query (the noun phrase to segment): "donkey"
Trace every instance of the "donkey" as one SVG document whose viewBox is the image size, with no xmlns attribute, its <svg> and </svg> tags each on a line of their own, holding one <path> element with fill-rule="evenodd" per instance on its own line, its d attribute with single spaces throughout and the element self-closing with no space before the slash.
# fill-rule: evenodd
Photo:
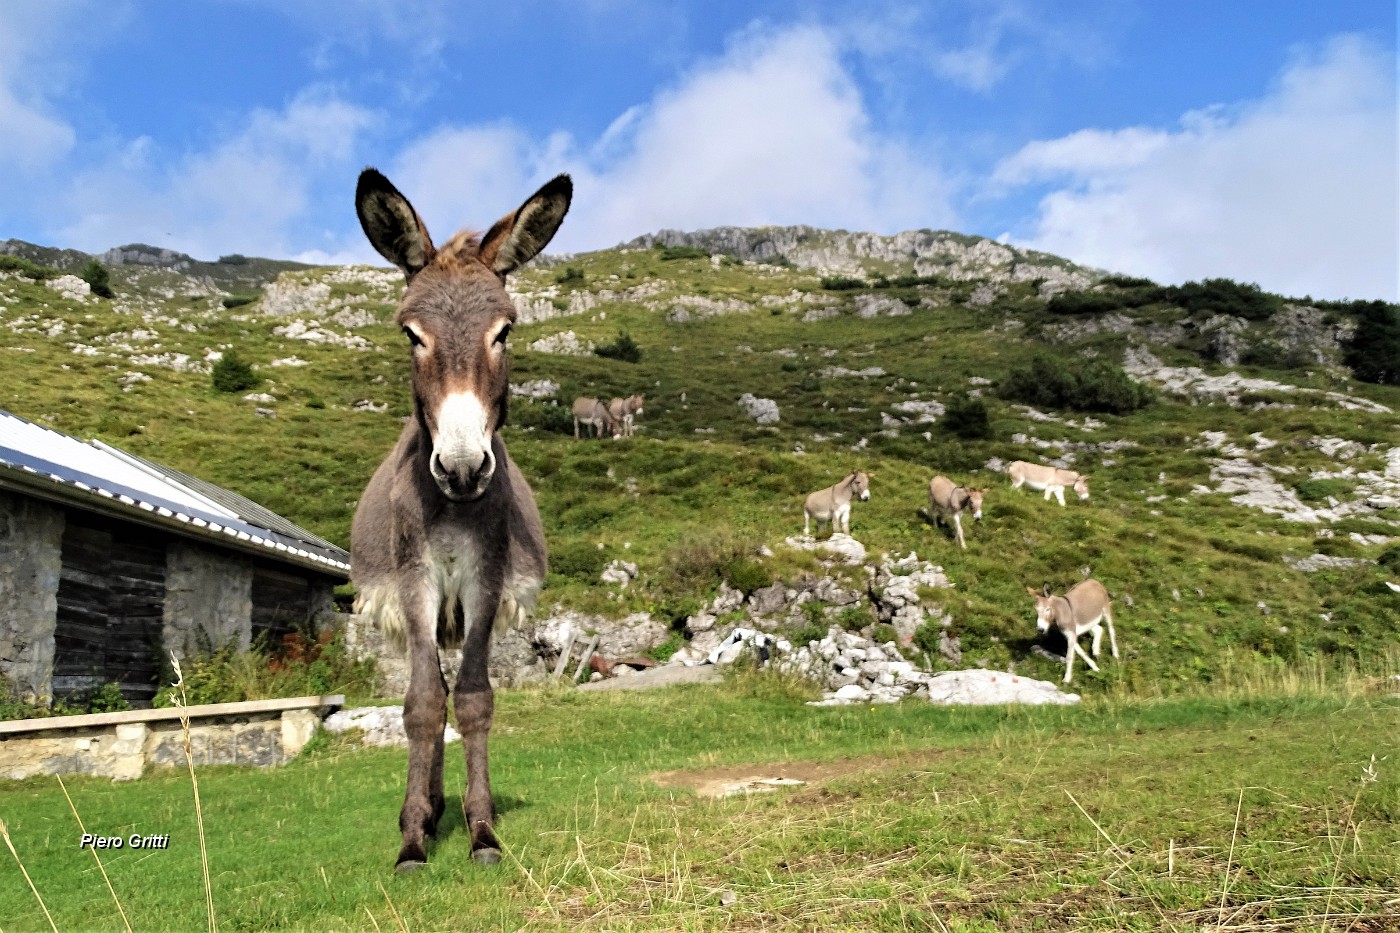
<svg viewBox="0 0 1400 933">
<path fill-rule="evenodd" d="M 819 531 L 822 522 L 831 522 L 833 534 L 843 530 L 849 535 L 850 530 L 850 511 L 853 498 L 869 501 L 869 475 L 857 470 L 833 486 L 811 493 L 804 502 L 804 535 L 810 535 L 810 520 L 817 519 Z"/>
<path fill-rule="evenodd" d="M 1053 494 L 1063 508 L 1065 504 L 1064 497 L 1064 488 L 1072 488 L 1081 500 L 1087 500 L 1089 496 L 1088 477 L 1070 470 L 1020 461 L 1009 464 L 1008 471 L 1013 487 L 1018 489 L 1023 485 L 1027 485 L 1034 490 L 1044 490 L 1046 502 Z"/>
<path fill-rule="evenodd" d="M 1044 634 L 1053 625 L 1062 632 L 1067 642 L 1065 684 L 1071 683 L 1074 654 L 1078 653 L 1094 671 L 1100 669 L 1078 644 L 1078 637 L 1086 631 L 1093 632 L 1091 649 L 1094 657 L 1099 656 L 1103 631 L 1101 623 L 1107 626 L 1113 658 L 1119 657 L 1111 614 L 1109 594 L 1102 584 L 1090 577 L 1074 586 L 1063 596 L 1051 596 L 1048 584 L 1043 595 L 1028 587 L 1027 592 L 1036 599 L 1037 631 Z"/>
<path fill-rule="evenodd" d="M 950 517 L 956 534 L 956 540 L 960 547 L 966 549 L 965 540 L 959 517 L 963 511 L 970 510 L 975 521 L 981 521 L 983 497 L 988 490 L 955 485 L 946 477 L 938 475 L 929 482 L 929 513 L 936 525 L 940 525 Z"/>
<path fill-rule="evenodd" d="M 378 170 L 366 169 L 359 178 L 355 199 L 360 224 L 375 249 L 404 272 L 408 284 L 395 318 L 408 340 L 415 414 L 365 489 L 353 521 L 351 539 L 352 576 L 357 588 L 356 606 L 408 652 L 409 684 L 404 705 L 404 723 L 409 742 L 407 791 L 399 822 L 403 839 L 395 870 L 411 871 L 426 863 L 426 838 L 434 836 L 444 810 L 443 767 L 447 688 L 440 665 L 439 648 L 463 646 L 463 661 L 453 690 L 457 727 L 463 736 L 467 785 L 462 804 L 474 861 L 488 865 L 500 861 L 486 748 L 495 705 L 487 666 L 493 627 L 520 625 L 533 609 L 546 572 L 546 548 L 541 520 L 530 488 L 509 455 L 499 433 L 507 412 L 509 363 L 506 343 L 517 314 L 504 285 L 506 276 L 539 253 L 554 235 L 570 205 L 573 184 L 566 174 L 554 178 L 481 237 L 463 231 L 436 249 L 424 224 L 407 199 Z"/>
<path fill-rule="evenodd" d="M 643 413 L 644 396 L 640 394 L 635 394 L 625 398 L 612 398 L 608 405 L 609 413 L 615 423 L 620 425 L 622 437 L 631 437 L 634 433 L 634 417 Z"/>
<path fill-rule="evenodd" d="M 581 397 L 576 399 L 572 406 L 572 411 L 574 422 L 574 435 L 577 440 L 580 436 L 580 425 L 593 427 L 595 437 L 601 437 L 604 431 L 610 434 L 616 435 L 617 429 L 616 423 L 606 404 L 595 398 Z"/>
</svg>

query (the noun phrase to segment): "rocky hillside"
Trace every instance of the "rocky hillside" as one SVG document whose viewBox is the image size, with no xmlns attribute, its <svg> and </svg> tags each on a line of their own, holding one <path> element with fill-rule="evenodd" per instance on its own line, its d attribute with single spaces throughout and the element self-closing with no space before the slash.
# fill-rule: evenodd
<svg viewBox="0 0 1400 933">
<path fill-rule="evenodd" d="M 1374 660 L 1400 644 L 1400 597 L 1385 584 L 1400 577 L 1400 389 L 1358 382 L 1347 368 L 1365 307 L 1291 300 L 1228 282 L 1166 288 L 976 238 L 924 230 L 888 237 L 795 227 L 658 233 L 610 250 L 541 262 L 511 282 L 523 324 L 515 332 L 511 451 L 535 486 L 551 541 L 543 645 L 566 617 L 585 629 L 615 619 L 618 649 L 701 653 L 739 622 L 811 635 L 833 625 L 900 642 L 927 667 L 961 662 L 1056 678 L 1061 644 L 1036 639 L 1028 587 L 1064 589 L 1091 573 L 1113 593 L 1122 659 L 1082 676 L 1085 690 L 1123 681 L 1162 690 L 1216 675 L 1231 658 L 1253 653 L 1291 663 L 1319 655 Z M 71 273 L 90 257 L 8 241 L 0 250 L 56 271 L 14 265 L 0 274 L 0 354 L 4 409 L 79 435 L 97 437 L 234 489 L 345 545 L 356 498 L 411 410 L 403 339 L 390 320 L 403 283 L 396 271 L 364 267 L 312 268 L 236 256 L 209 263 L 140 246 L 108 254 L 114 299 L 97 298 Z M 873 472 L 870 501 L 854 506 L 851 539 L 802 538 L 802 498 L 858 467 Z M 576 395 L 646 395 L 636 438 L 575 441 L 567 406 Z M 966 552 L 923 512 L 934 474 L 988 489 L 983 522 L 966 522 Z M 1060 506 L 1007 484 L 1004 466 L 1017 459 L 1062 465 L 1091 475 L 1091 499 Z M 233 394 L 213 388 L 211 366 L 230 352 L 253 364 L 259 382 Z"/>
</svg>

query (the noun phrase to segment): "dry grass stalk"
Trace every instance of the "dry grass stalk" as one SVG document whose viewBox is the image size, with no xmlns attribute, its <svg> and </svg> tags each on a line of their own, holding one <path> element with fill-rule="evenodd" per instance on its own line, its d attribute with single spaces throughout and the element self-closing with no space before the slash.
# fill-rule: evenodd
<svg viewBox="0 0 1400 933">
<path fill-rule="evenodd" d="M 1242 811 L 1243 787 L 1239 793 L 1229 852 L 1223 881 L 1221 898 L 1218 910 L 1217 927 L 1223 927 L 1225 920 L 1225 910 L 1232 869 L 1233 857 L 1237 838 L 1240 816 Z"/>
<path fill-rule="evenodd" d="M 408 929 L 398 910 L 392 901 L 382 883 L 383 882 L 376 882 L 379 888 L 386 901 L 397 924 L 402 933 L 409 933 Z"/>
<path fill-rule="evenodd" d="M 1375 769 L 1376 757 L 1372 754 L 1369 764 L 1363 769 L 1359 787 L 1352 801 L 1345 820 L 1339 827 L 1343 838 L 1339 848 L 1334 848 L 1334 870 L 1332 879 L 1327 889 L 1327 894 L 1321 926 L 1322 931 L 1327 931 L 1330 921 L 1332 900 L 1346 847 L 1345 838 L 1348 824 L 1354 837 L 1354 851 L 1359 851 L 1361 846 L 1359 834 L 1359 825 L 1354 818 L 1356 808 L 1367 785 L 1379 781 L 1379 776 Z"/>
<path fill-rule="evenodd" d="M 24 877 L 41 908 L 51 928 L 57 933 L 57 928 L 43 900 L 18 855 L 9 835 L 8 828 L 3 819 L 0 819 L 0 835 L 17 863 Z"/>
<path fill-rule="evenodd" d="M 126 914 L 101 861 L 95 846 L 89 848 L 122 919 L 124 926 L 128 933 L 132 933 L 132 929 Z M 83 835 L 86 835 L 86 829 L 60 775 L 55 775 Z"/>
<path fill-rule="evenodd" d="M 188 713 L 183 675 L 178 657 L 172 652 L 171 656 L 175 677 L 174 685 L 180 696 L 171 698 L 172 704 L 179 710 L 183 737 L 183 747 L 192 784 L 195 806 L 206 902 L 207 922 L 210 933 L 217 933 L 217 921 L 214 906 L 199 788 L 193 764 L 192 738 Z"/>
</svg>

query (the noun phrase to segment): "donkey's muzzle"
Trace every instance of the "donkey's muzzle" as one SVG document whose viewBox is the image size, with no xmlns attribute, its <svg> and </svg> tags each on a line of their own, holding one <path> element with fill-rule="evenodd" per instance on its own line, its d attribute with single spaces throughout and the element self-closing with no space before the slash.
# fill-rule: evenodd
<svg viewBox="0 0 1400 933">
<path fill-rule="evenodd" d="M 439 453 L 434 453 L 430 463 L 430 468 L 435 481 L 445 496 L 454 501 L 470 501 L 482 497 L 494 476 L 495 462 L 492 452 L 488 451 L 474 466 L 469 458 L 444 460 Z"/>
</svg>

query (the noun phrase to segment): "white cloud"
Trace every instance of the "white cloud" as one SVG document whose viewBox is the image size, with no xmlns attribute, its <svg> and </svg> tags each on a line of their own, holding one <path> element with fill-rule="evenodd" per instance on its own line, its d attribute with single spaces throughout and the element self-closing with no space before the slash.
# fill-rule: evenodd
<svg viewBox="0 0 1400 933">
<path fill-rule="evenodd" d="M 307 91 L 279 111 L 255 110 L 237 133 L 205 151 L 171 156 L 145 137 L 131 142 L 102 164 L 78 173 L 66 193 L 70 215 L 79 218 L 58 233 L 65 244 L 94 252 L 134 240 L 175 248 L 203 259 L 229 252 L 283 256 L 294 249 L 289 240 L 323 177 L 348 177 L 359 134 L 376 119 L 371 113 L 318 91 Z"/>
<path fill-rule="evenodd" d="M 551 248 L 559 251 L 601 248 L 661 228 L 694 229 L 717 225 L 808 224 L 886 231 L 953 224 L 947 181 L 896 139 L 883 138 L 873 129 L 857 89 L 841 63 L 838 45 L 827 32 L 812 27 L 778 32 L 752 30 L 737 40 L 723 57 L 696 68 L 676 85 L 618 116 L 596 142 L 582 143 L 562 134 L 536 140 L 509 126 L 446 127 L 404 149 L 391 176 L 436 228 L 436 216 L 486 225 L 558 171 L 571 171 L 576 182 L 575 211 Z"/>
<path fill-rule="evenodd" d="M 1323 298 L 1398 298 L 1400 174 L 1397 170 L 1397 112 L 1392 60 L 1359 38 L 1338 37 L 1314 55 L 1296 58 L 1264 98 L 1229 108 L 1217 107 L 1185 115 L 1177 129 L 1084 130 L 1056 140 L 1033 142 L 1002 162 L 992 175 L 992 187 L 1049 184 L 1030 233 L 1012 241 L 1093 265 L 1170 282 L 1219 276 L 1255 282 L 1272 291 Z"/>
</svg>

